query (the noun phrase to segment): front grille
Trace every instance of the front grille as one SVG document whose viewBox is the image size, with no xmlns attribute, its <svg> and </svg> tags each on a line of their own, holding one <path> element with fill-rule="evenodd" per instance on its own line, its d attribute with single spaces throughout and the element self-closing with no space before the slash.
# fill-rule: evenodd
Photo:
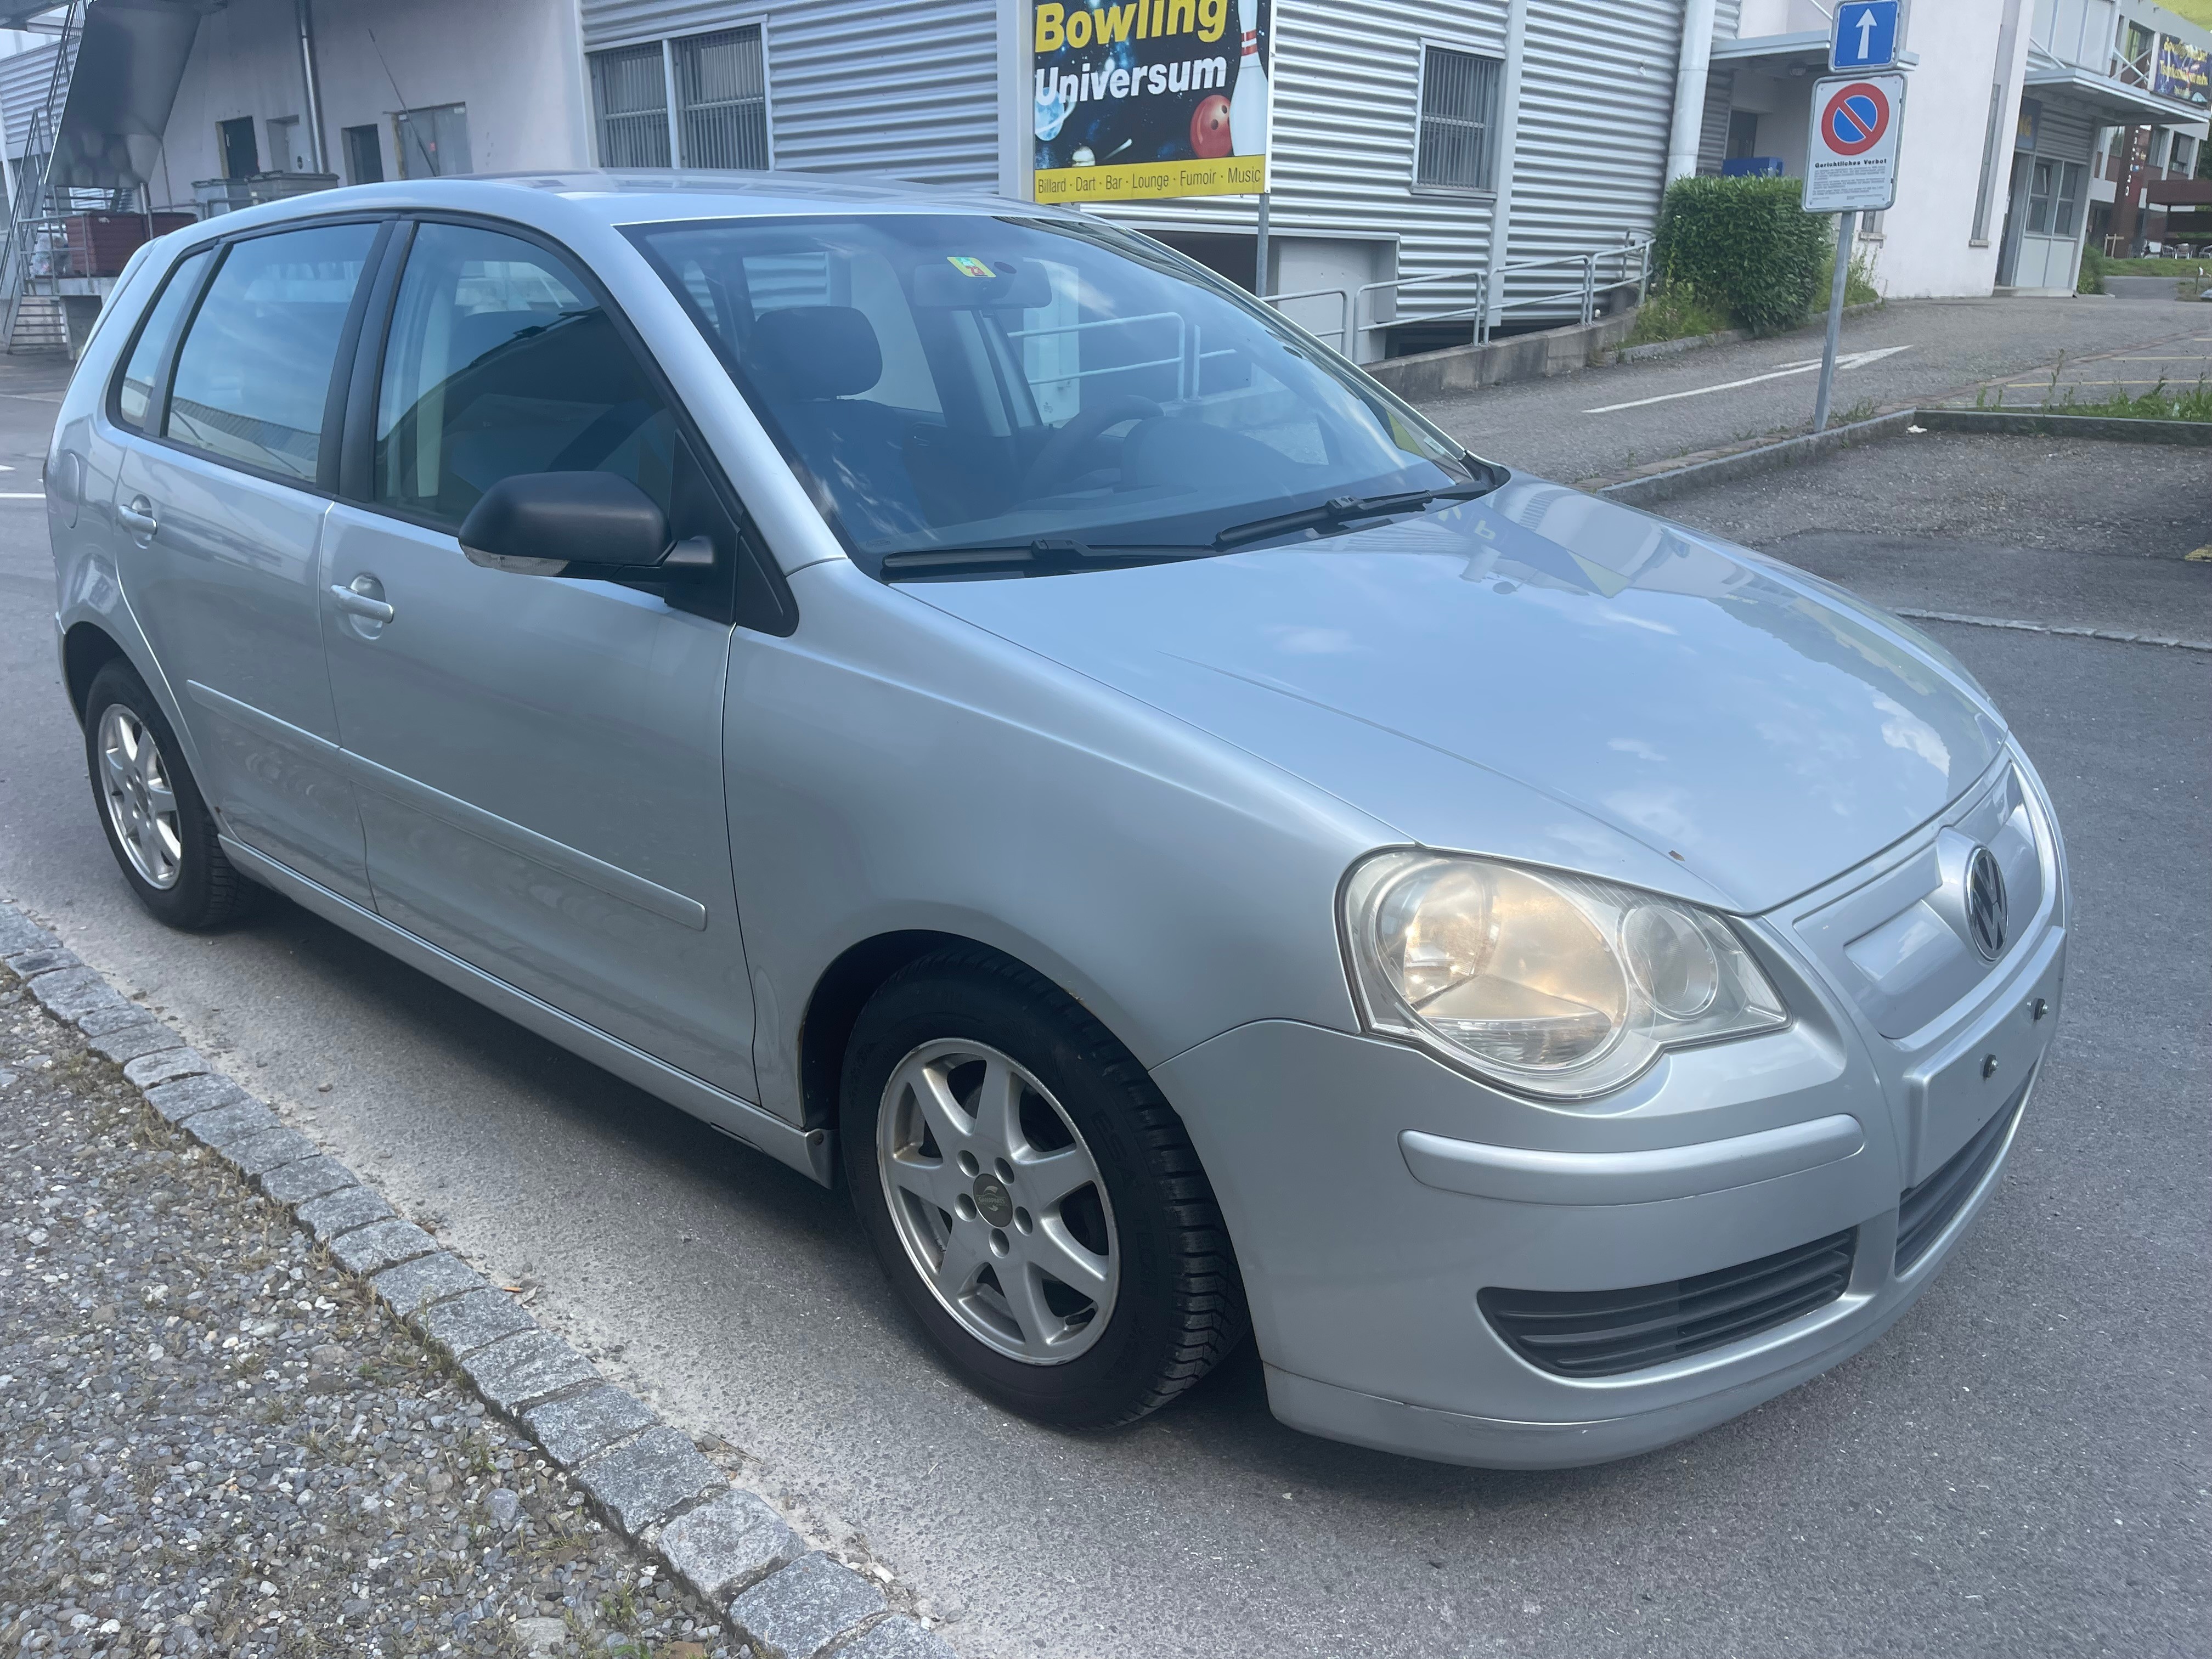
<svg viewBox="0 0 2212 1659">
<path fill-rule="evenodd" d="M 1950 1159 L 1932 1176 L 1901 1194 L 1894 1264 L 1897 1273 L 1909 1270 L 1936 1240 L 1991 1169 L 2025 1101 L 2028 1084 L 2025 1080 L 2012 1098 Z"/>
<path fill-rule="evenodd" d="M 1771 1255 L 1697 1277 L 1629 1289 L 1590 1292 L 1553 1292 L 1486 1288 L 1477 1296 L 1480 1310 L 1515 1352 L 1540 1369 L 1569 1377 L 1599 1376 L 1634 1370 L 1722 1346 L 1795 1319 L 1840 1297 L 1850 1277 L 1857 1231 L 1851 1229 Z"/>
</svg>

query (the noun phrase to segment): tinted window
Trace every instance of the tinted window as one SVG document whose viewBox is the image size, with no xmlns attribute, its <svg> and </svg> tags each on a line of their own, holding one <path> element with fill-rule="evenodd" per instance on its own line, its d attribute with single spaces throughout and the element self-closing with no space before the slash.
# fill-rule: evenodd
<svg viewBox="0 0 2212 1659">
<path fill-rule="evenodd" d="M 248 240 L 231 246 L 179 348 L 166 430 L 173 441 L 289 477 L 312 482 L 317 474 L 326 398 L 347 312 L 377 233 L 373 223 L 318 227 Z"/>
<path fill-rule="evenodd" d="M 605 471 L 632 480 L 666 511 L 671 503 L 673 423 L 670 412 L 603 308 L 565 263 L 520 239 L 470 228 L 431 223 L 416 234 L 397 303 L 382 375 L 375 453 L 375 500 L 455 526 L 489 486 L 508 476 L 545 471 Z"/>
<path fill-rule="evenodd" d="M 210 256 L 205 250 L 184 259 L 171 274 L 147 317 L 125 365 L 116 396 L 119 420 L 135 428 L 144 426 L 154 397 L 154 382 L 163 354 L 173 335 L 179 317 L 201 278 Z"/>
</svg>

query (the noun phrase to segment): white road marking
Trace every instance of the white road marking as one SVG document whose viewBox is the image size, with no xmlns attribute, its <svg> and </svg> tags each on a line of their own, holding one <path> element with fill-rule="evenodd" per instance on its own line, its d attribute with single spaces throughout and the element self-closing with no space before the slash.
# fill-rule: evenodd
<svg viewBox="0 0 2212 1659">
<path fill-rule="evenodd" d="M 1787 364 L 1773 371 L 1721 384 L 1600 407 L 1584 411 L 1589 414 L 1612 412 L 1743 387 L 1778 379 L 1818 370 L 1821 361 L 1817 358 L 1801 362 Z M 1839 355 L 1835 364 L 1838 370 L 1856 367 L 1913 349 L 1911 344 Z"/>
<path fill-rule="evenodd" d="M 0 499 L 20 500 L 45 500 L 44 492 L 0 492 Z"/>
</svg>

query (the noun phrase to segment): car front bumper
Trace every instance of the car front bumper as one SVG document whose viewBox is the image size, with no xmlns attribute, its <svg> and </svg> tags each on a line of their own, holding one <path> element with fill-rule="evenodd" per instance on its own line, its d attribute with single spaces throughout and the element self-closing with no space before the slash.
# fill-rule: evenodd
<svg viewBox="0 0 2212 1659">
<path fill-rule="evenodd" d="M 1237 1243 L 1275 1414 L 1288 1425 L 1328 1437 L 1429 1459 L 1498 1468 L 1565 1467 L 1630 1455 L 1698 1432 L 1810 1378 L 1874 1341 L 1914 1303 L 1996 1187 L 2050 1037 L 2063 975 L 2065 933 L 2056 926 L 1996 973 L 1930 1048 L 1990 1080 L 1986 1103 L 1966 1130 L 1990 1129 L 1932 1229 L 1922 1225 L 1913 1260 L 1899 1267 L 1899 1210 L 1916 1144 L 1926 1137 L 1905 1060 L 1876 1044 L 1840 1009 L 1806 1012 L 1779 1036 L 1669 1054 L 1641 1082 L 1599 1109 L 1547 1107 L 1504 1094 L 1396 1042 L 1286 1022 L 1262 1022 L 1227 1032 L 1158 1067 L 1154 1075 L 1188 1124 Z M 1562 1376 L 1523 1358 L 1476 1302 L 1486 1286 L 1532 1292 L 1611 1291 L 1697 1279 L 1844 1231 L 1853 1235 L 1848 1282 L 1820 1306 L 1717 1346 L 1610 1375 Z"/>
</svg>

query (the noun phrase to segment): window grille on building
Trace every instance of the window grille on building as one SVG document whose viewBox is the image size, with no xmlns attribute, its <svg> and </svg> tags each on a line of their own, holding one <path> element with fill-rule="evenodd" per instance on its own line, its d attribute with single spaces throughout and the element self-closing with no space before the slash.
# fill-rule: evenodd
<svg viewBox="0 0 2212 1659">
<path fill-rule="evenodd" d="M 1494 128 L 1500 66 L 1497 59 L 1431 46 L 1424 54 L 1415 183 L 1441 188 L 1486 191 L 1493 188 Z"/>
<path fill-rule="evenodd" d="M 590 58 L 593 90 L 599 117 L 601 165 L 616 168 L 658 168 L 669 167 L 672 160 L 665 55 L 661 43 L 654 43 L 595 52 Z"/>
<path fill-rule="evenodd" d="M 680 113 L 682 164 L 689 167 L 765 169 L 769 164 L 762 29 L 754 26 L 678 40 L 672 42 Z"/>
<path fill-rule="evenodd" d="M 593 52 L 590 58 L 602 164 L 612 167 L 766 168 L 770 165 L 763 31 L 756 25 Z"/>
</svg>

